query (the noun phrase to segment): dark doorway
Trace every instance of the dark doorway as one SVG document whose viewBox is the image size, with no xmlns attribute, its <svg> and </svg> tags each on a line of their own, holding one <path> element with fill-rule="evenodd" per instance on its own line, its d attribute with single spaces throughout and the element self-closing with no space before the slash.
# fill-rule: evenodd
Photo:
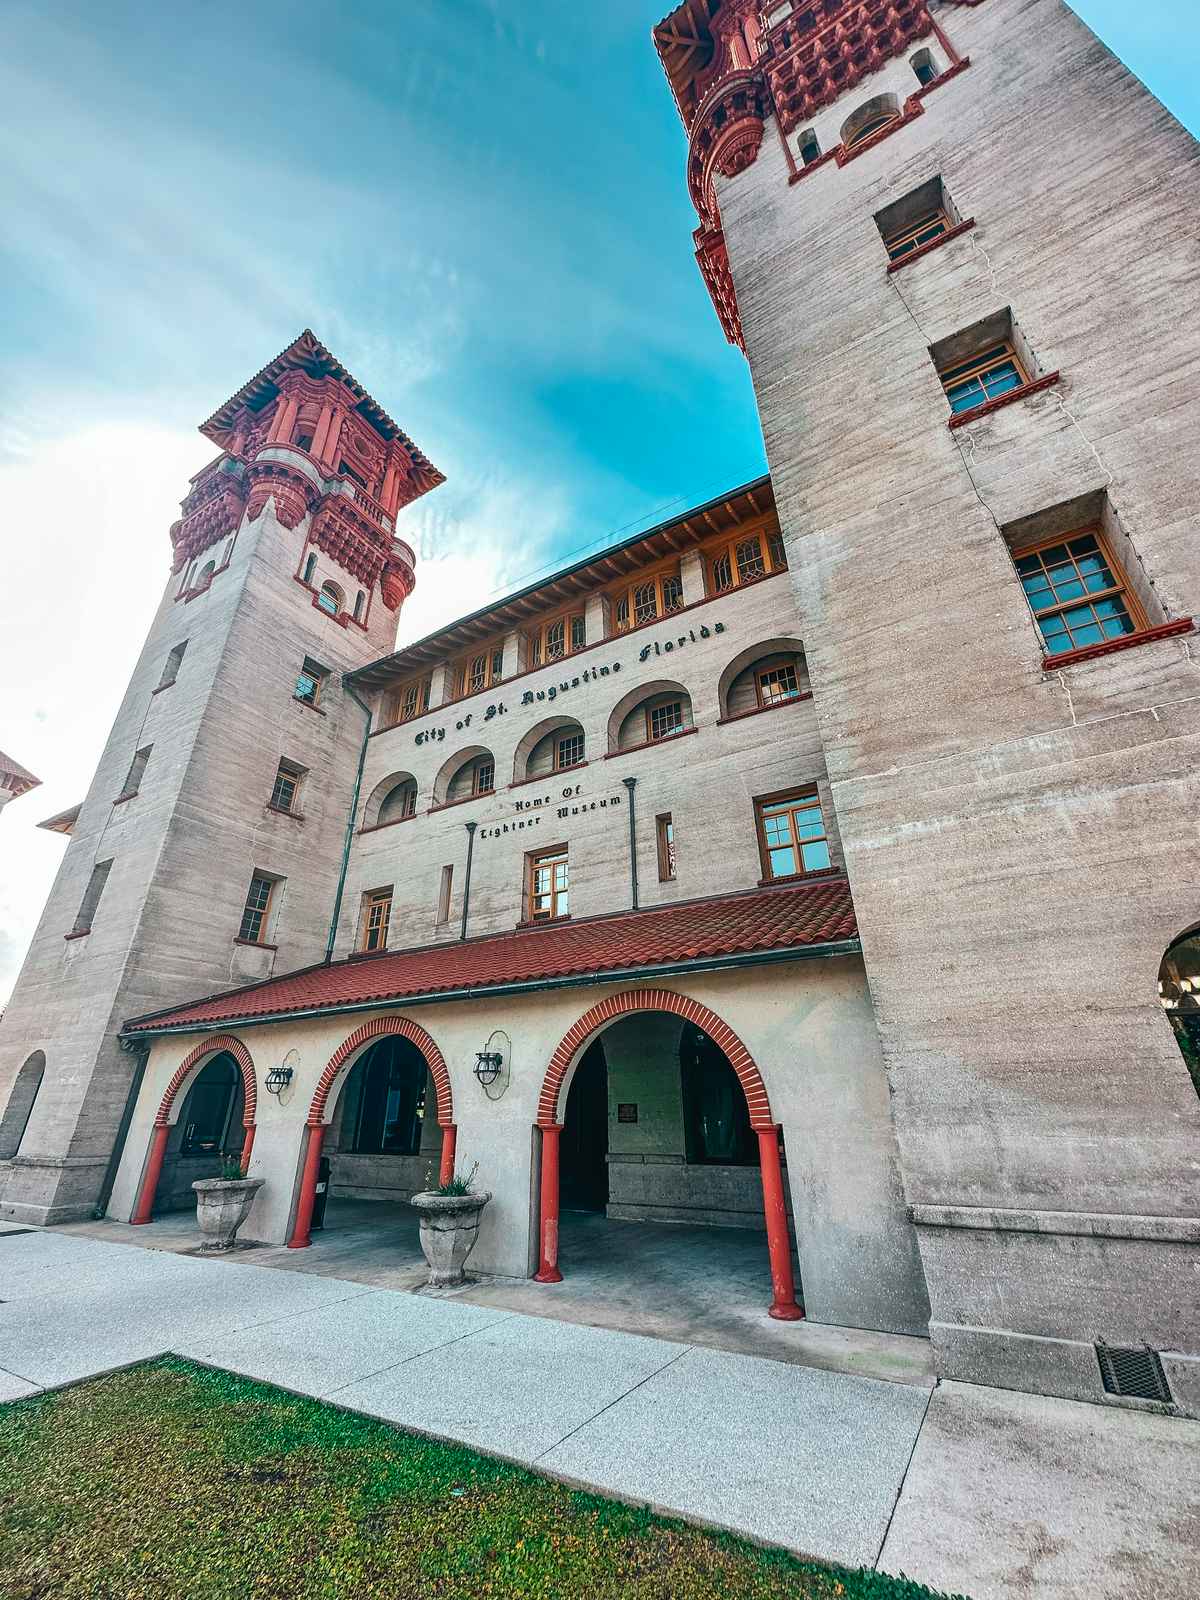
<svg viewBox="0 0 1200 1600">
<path fill-rule="evenodd" d="M 703 1031 L 690 1022 L 684 1025 L 680 1046 L 687 1163 L 732 1166 L 754 1166 L 759 1164 L 758 1140 L 751 1126 L 746 1093 L 726 1055 Z"/>
<path fill-rule="evenodd" d="M 596 1038 L 586 1050 L 577 1068 L 569 1090 L 561 1140 L 561 1204 L 564 1209 L 603 1212 L 608 1204 L 608 1097 L 607 1066 L 601 1039 Z"/>
</svg>

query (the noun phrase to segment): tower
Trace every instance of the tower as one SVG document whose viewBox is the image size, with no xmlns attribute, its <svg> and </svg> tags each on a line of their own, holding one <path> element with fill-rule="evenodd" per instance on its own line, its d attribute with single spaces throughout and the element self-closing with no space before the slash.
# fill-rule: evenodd
<svg viewBox="0 0 1200 1600">
<path fill-rule="evenodd" d="M 1200 1104 L 1158 1002 L 1162 953 L 1200 920 L 1195 878 L 1200 652 L 1191 617 L 1200 609 L 1195 432 L 1200 419 L 1200 276 L 1188 218 L 1200 196 L 1198 146 L 1060 0 L 779 0 L 686 0 L 654 32 L 686 129 L 698 259 L 727 337 L 745 350 L 754 382 L 876 1013 L 889 1071 L 905 1184 L 933 1304 L 931 1332 L 943 1373 L 1087 1399 L 1125 1398 L 1105 1366 L 1104 1345 L 1130 1348 L 1147 1371 L 1158 1360 L 1179 1405 L 1200 1407 L 1196 1281 L 1200 1240 Z"/>
<path fill-rule="evenodd" d="M 116 1042 L 124 1018 L 203 992 L 221 990 L 322 959 L 334 913 L 367 718 L 341 676 L 392 649 L 399 610 L 415 583 L 413 551 L 394 534 L 397 510 L 444 480 L 344 366 L 307 330 L 223 405 L 200 429 L 222 453 L 193 480 L 171 533 L 173 563 L 164 594 L 86 798 L 0 1031 L 0 1216 L 43 1224 L 88 1216 L 105 1195 L 137 1065 Z"/>
</svg>

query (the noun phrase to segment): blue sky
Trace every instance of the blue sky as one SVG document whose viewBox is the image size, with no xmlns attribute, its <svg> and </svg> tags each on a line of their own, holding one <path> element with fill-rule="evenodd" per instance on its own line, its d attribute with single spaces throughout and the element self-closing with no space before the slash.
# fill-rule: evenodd
<svg viewBox="0 0 1200 1600">
<path fill-rule="evenodd" d="M 188 478 L 212 453 L 194 427 L 305 325 L 315 328 L 450 479 L 409 516 L 422 564 L 401 637 L 424 631 L 571 554 L 757 475 L 765 461 L 744 358 L 725 344 L 692 257 L 683 132 L 648 36 L 659 10 L 641 0 L 570 6 L 558 0 L 359 0 L 353 7 L 309 0 L 213 0 L 187 5 L 4 0 L 0 81 L 0 200 L 9 223 L 0 242 L 4 336 L 0 343 L 0 474 L 9 561 L 0 617 L 0 744 L 46 781 L 0 819 L 0 998 L 28 939 L 63 846 L 32 823 L 82 795 L 167 574 L 167 532 Z M 1194 14 L 1186 0 L 1080 0 L 1077 9 L 1195 132 L 1200 129 Z"/>
</svg>

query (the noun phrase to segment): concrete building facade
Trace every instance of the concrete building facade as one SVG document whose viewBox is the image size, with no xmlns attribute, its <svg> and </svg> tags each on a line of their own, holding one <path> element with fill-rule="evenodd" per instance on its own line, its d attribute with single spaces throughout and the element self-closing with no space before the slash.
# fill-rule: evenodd
<svg viewBox="0 0 1200 1600">
<path fill-rule="evenodd" d="M 1200 1415 L 1198 901 L 1186 866 L 1196 847 L 1199 559 L 1192 530 L 1199 279 L 1187 211 L 1163 199 L 1198 187 L 1196 145 L 1058 0 L 685 1 L 654 32 L 686 129 L 698 260 L 726 334 L 747 353 L 771 473 L 390 654 L 397 609 L 416 579 L 394 515 L 440 476 L 332 355 L 306 333 L 204 425 L 223 454 L 197 479 L 174 531 L 175 570 L 0 1033 L 2 1215 L 46 1222 L 93 1212 L 146 1224 L 227 1155 L 264 1180 L 245 1232 L 310 1248 L 317 1188 L 387 1203 L 472 1166 L 492 1196 L 473 1263 L 485 1272 L 557 1278 L 559 1207 L 766 1231 L 773 1315 L 930 1336 L 944 1374 L 1118 1404 L 1163 1403 Z"/>
</svg>

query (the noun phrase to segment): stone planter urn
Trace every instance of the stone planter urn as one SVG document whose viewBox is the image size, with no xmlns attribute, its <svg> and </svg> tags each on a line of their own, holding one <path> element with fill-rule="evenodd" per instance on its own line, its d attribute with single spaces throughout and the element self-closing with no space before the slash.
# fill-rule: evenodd
<svg viewBox="0 0 1200 1600">
<path fill-rule="evenodd" d="M 421 1192 L 412 1196 L 410 1203 L 418 1213 L 420 1224 L 420 1243 L 430 1269 L 428 1283 L 432 1287 L 451 1287 L 465 1282 L 464 1264 L 477 1240 L 482 1210 L 491 1198 L 490 1193 L 470 1193 L 463 1195 L 442 1195 L 432 1192 Z"/>
<path fill-rule="evenodd" d="M 198 1226 L 203 1237 L 200 1249 L 207 1253 L 229 1251 L 233 1246 L 237 1232 L 246 1219 L 256 1194 L 266 1180 L 245 1178 L 231 1179 L 214 1178 L 194 1181 L 192 1187 L 196 1195 Z"/>
</svg>

